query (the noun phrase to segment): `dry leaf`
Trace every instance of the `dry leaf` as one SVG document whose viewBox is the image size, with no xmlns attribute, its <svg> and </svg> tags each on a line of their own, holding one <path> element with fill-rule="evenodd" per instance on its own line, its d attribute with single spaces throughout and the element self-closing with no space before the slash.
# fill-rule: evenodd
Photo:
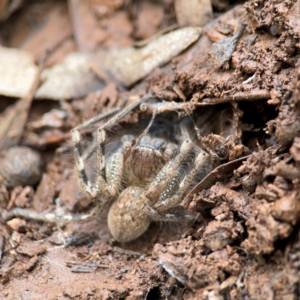
<svg viewBox="0 0 300 300">
<path fill-rule="evenodd" d="M 72 53 L 66 57 L 62 64 L 55 65 L 54 67 L 44 70 L 42 74 L 42 79 L 45 80 L 36 93 L 36 98 L 43 98 L 59 100 L 64 99 L 77 98 L 82 97 L 95 90 L 103 88 L 103 85 L 90 70 L 89 62 L 90 56 L 89 54 L 77 53 Z"/>
<path fill-rule="evenodd" d="M 99 51 L 94 57 L 91 64 L 93 70 L 103 78 L 103 73 L 107 74 L 110 79 L 114 79 L 126 86 L 130 86 L 143 78 L 151 72 L 155 68 L 170 61 L 173 58 L 188 47 L 198 39 L 203 29 L 196 27 L 186 27 L 173 31 L 161 36 L 144 47 L 138 49 L 130 47 L 104 53 Z"/>
<path fill-rule="evenodd" d="M 11 48 L 0 47 L 0 94 L 3 95 L 13 97 L 23 97 L 28 94 L 38 71 L 38 67 L 34 63 L 33 57 L 27 52 Z"/>
</svg>

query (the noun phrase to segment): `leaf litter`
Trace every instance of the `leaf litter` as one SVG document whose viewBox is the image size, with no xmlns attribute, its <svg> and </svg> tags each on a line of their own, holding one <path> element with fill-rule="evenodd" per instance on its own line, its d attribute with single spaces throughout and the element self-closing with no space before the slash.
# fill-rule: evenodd
<svg viewBox="0 0 300 300">
<path fill-rule="evenodd" d="M 19 121 L 17 133 L 1 155 L 1 171 L 0 202 L 2 211 L 16 207 L 29 208 L 38 214 L 57 211 L 82 213 L 91 205 L 78 186 L 73 167 L 70 129 L 89 118 L 121 106 L 124 98 L 134 99 L 149 92 L 186 113 L 190 111 L 198 129 L 199 144 L 209 153 L 214 168 L 202 181 L 198 182 L 182 202 L 182 207 L 202 214 L 190 228 L 180 224 L 169 227 L 154 223 L 144 236 L 130 243 L 119 244 L 112 240 L 106 224 L 106 217 L 84 224 L 71 224 L 66 227 L 15 218 L 1 224 L 1 294 L 8 299 L 15 299 L 26 292 L 28 300 L 45 294 L 45 299 L 63 298 L 142 299 L 251 299 L 297 299 L 299 295 L 299 196 L 300 160 L 299 156 L 300 116 L 300 49 L 299 3 L 291 1 L 246 1 L 243 6 L 231 2 L 232 8 L 224 2 L 212 1 L 213 12 L 219 16 L 202 28 L 180 28 L 166 33 L 168 28 L 182 26 L 179 15 L 190 14 L 194 11 L 179 5 L 179 1 L 164 1 L 149 8 L 149 16 L 144 1 L 137 4 L 120 0 L 110 2 L 98 0 L 89 2 L 80 19 L 76 19 L 81 3 L 72 0 L 69 20 L 66 1 L 52 1 L 52 10 L 43 2 L 22 4 L 18 12 L 6 17 L 0 27 L 0 39 L 5 50 L 0 53 L 0 59 L 17 52 L 17 64 L 0 69 L 0 77 L 15 80 L 13 84 L 0 84 L 2 129 L 8 124 L 9 107 L 18 107 L 19 101 L 8 97 L 26 97 L 33 80 L 24 75 L 28 67 L 36 70 L 38 38 L 46 27 L 56 50 L 48 59 L 55 63 L 47 68 L 40 77 L 46 79 L 35 95 L 39 100 L 30 102 L 23 110 L 12 110 L 11 118 Z M 33 24 L 39 24 L 50 12 L 68 23 L 71 18 L 75 40 L 66 29 L 59 39 L 55 25 L 25 27 L 24 14 L 29 11 L 40 12 L 32 15 Z M 27 167 L 25 160 L 14 166 L 7 151 L 19 150 L 15 146 L 27 148 L 43 157 L 41 167 L 37 156 L 32 155 L 31 174 L 22 173 Z M 159 18 L 150 24 L 148 29 L 140 15 L 148 18 L 153 11 Z M 124 120 L 123 126 L 136 123 L 141 115 L 137 114 Z M 27 67 L 22 65 L 21 45 L 26 45 Z M 0 140 L 11 138 L 10 130 L 15 127 L 7 126 Z M 8 31 L 8 24 L 20 24 L 15 31 Z M 91 15 L 97 27 L 84 23 Z M 133 45 L 142 39 L 147 39 L 139 49 Z M 12 168 L 9 174 L 3 172 L 8 162 Z M 166 55 L 173 46 L 176 51 Z M 33 181 L 23 182 L 23 176 Z M 18 176 L 22 179 L 11 185 Z M 193 32 L 193 37 L 188 37 L 188 31 Z M 224 49 L 229 50 L 225 58 Z M 33 164 L 40 166 L 34 170 Z"/>
</svg>

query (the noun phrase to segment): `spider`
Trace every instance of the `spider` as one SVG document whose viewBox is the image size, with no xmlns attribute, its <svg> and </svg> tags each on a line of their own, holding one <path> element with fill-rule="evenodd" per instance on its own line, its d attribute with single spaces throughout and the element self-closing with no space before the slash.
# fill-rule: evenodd
<svg viewBox="0 0 300 300">
<path fill-rule="evenodd" d="M 43 217 L 49 221 L 63 220 L 68 221 L 86 221 L 97 217 L 106 207 L 110 206 L 108 214 L 108 227 L 113 237 L 120 242 L 129 242 L 141 236 L 147 229 L 152 221 L 177 222 L 195 220 L 195 214 L 185 211 L 180 205 L 183 197 L 188 191 L 199 174 L 203 173 L 208 163 L 208 154 L 197 146 L 190 134 L 190 126 L 188 117 L 184 117 L 179 120 L 175 110 L 183 108 L 179 103 L 145 103 L 152 97 L 148 95 L 120 110 L 103 125 L 98 128 L 94 137 L 95 143 L 88 152 L 83 150 L 80 131 L 84 130 L 108 116 L 109 115 L 100 115 L 81 124 L 72 130 L 72 138 L 79 185 L 95 203 L 95 207 L 90 214 L 79 216 L 57 216 L 50 214 Z M 119 124 L 125 116 L 138 108 L 140 107 L 139 122 L 128 129 L 125 124 L 120 133 L 113 138 L 113 129 Z M 87 161 L 92 161 L 93 170 L 87 171 L 86 166 Z M 107 136 L 113 139 L 107 144 Z"/>
</svg>

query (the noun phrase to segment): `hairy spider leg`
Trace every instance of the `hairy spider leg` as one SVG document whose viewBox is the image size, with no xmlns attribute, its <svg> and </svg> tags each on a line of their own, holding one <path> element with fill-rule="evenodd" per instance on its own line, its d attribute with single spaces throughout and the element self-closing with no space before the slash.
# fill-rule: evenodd
<svg viewBox="0 0 300 300">
<path fill-rule="evenodd" d="M 82 146 L 81 145 L 81 138 L 80 131 L 89 127 L 93 124 L 101 120 L 107 116 L 99 115 L 79 125 L 72 130 L 72 138 L 74 149 L 74 154 L 76 166 L 78 173 L 78 180 L 81 187 L 91 198 L 96 198 L 102 193 L 107 200 L 106 202 L 116 195 L 116 186 L 120 185 L 123 168 L 123 158 L 122 153 L 116 153 L 113 158 L 113 166 L 112 175 L 115 176 L 110 183 L 107 182 L 105 166 L 106 167 L 104 151 L 104 147 L 106 136 L 106 130 L 110 129 L 125 116 L 144 102 L 153 96 L 151 94 L 147 94 L 138 101 L 134 102 L 123 109 L 119 111 L 103 125 L 98 129 L 97 134 L 97 183 L 93 186 L 86 173 L 85 169 Z M 120 163 L 119 168 L 118 163 Z"/>
<path fill-rule="evenodd" d="M 191 140 L 184 140 L 181 146 L 178 154 L 173 159 L 168 162 L 158 174 L 145 193 L 145 195 L 149 200 L 149 204 L 156 202 L 159 198 L 161 194 L 167 187 L 170 183 L 170 180 L 178 173 L 178 169 L 184 160 L 187 156 L 191 149 L 193 144 Z"/>
<path fill-rule="evenodd" d="M 167 211 L 180 203 L 184 194 L 192 183 L 196 175 L 201 171 L 208 159 L 208 154 L 201 149 L 194 162 L 194 166 L 181 182 L 177 190 L 177 185 L 178 181 L 181 176 L 180 171 L 177 170 L 184 158 L 188 153 L 190 149 L 183 144 L 180 150 L 182 158 L 177 156 L 176 162 L 171 162 L 167 164 L 162 172 L 158 174 L 153 184 L 145 194 L 146 197 L 151 200 L 144 205 L 143 210 L 153 221 L 157 221 L 176 222 L 193 220 L 195 216 L 188 212 L 170 213 Z M 163 182 L 161 178 L 164 178 Z"/>
</svg>

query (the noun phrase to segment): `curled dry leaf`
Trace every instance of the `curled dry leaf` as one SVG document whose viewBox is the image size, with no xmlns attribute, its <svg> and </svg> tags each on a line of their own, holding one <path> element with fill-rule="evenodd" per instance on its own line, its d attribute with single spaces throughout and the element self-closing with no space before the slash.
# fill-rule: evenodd
<svg viewBox="0 0 300 300">
<path fill-rule="evenodd" d="M 91 61 L 92 69 L 103 78 L 103 74 L 106 74 L 110 79 L 114 79 L 126 86 L 130 86 L 143 78 L 151 72 L 155 68 L 170 61 L 173 58 L 188 47 L 198 39 L 203 29 L 196 27 L 187 27 L 185 28 L 179 29 L 161 36 L 144 47 L 137 49 L 130 47 L 104 53 L 101 52 L 96 53 Z"/>
</svg>

